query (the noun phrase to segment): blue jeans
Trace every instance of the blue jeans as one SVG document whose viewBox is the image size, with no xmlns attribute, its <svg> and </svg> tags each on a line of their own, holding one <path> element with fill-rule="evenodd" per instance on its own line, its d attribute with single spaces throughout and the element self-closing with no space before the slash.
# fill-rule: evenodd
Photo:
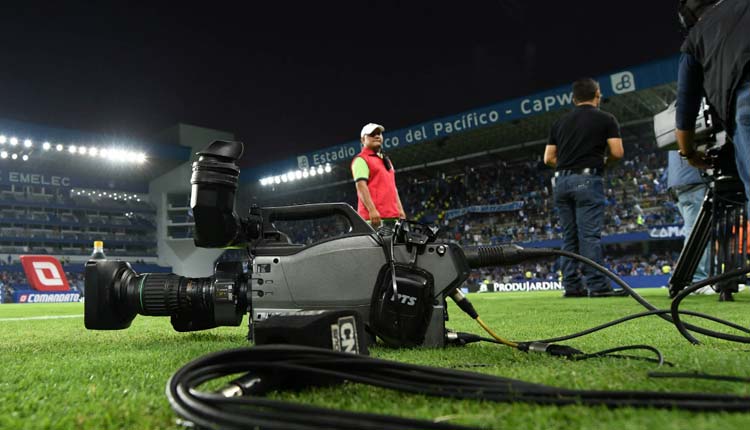
<svg viewBox="0 0 750 430">
<path fill-rule="evenodd" d="M 563 250 L 580 254 L 600 264 L 604 263 L 601 242 L 601 232 L 603 227 L 605 198 L 603 188 L 603 178 L 599 176 L 574 174 L 555 177 L 554 201 L 559 213 L 560 223 L 563 230 Z M 563 277 L 563 286 L 566 291 L 581 291 L 583 287 L 583 280 L 578 271 L 580 264 L 567 257 L 561 257 L 560 261 Z M 603 291 L 611 288 L 605 276 L 587 265 L 582 265 L 582 269 L 588 291 Z"/>
<path fill-rule="evenodd" d="M 733 138 L 733 142 L 735 153 L 736 164 L 739 176 L 744 185 L 746 197 L 750 200 L 750 79 L 739 85 L 737 92 L 735 120 L 736 128 Z M 750 213 L 750 202 L 747 209 Z"/>
<path fill-rule="evenodd" d="M 675 187 L 678 200 L 677 206 L 684 222 L 684 228 L 685 242 L 686 244 L 698 216 L 706 193 L 706 186 L 698 184 L 680 191 L 679 187 Z M 710 257 L 709 246 L 707 245 L 692 278 L 693 283 L 701 281 L 707 277 L 710 269 Z"/>
</svg>

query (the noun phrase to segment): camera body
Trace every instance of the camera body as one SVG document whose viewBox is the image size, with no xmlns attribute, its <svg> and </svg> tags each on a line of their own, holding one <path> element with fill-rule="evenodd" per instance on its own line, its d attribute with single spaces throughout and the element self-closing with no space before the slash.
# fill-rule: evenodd
<svg viewBox="0 0 750 430">
<path fill-rule="evenodd" d="M 126 329 L 136 315 L 169 316 L 176 331 L 194 331 L 225 325 L 240 325 L 244 314 L 249 313 L 251 330 L 261 329 L 270 318 L 278 326 L 278 317 L 298 315 L 318 311 L 350 311 L 357 314 L 371 332 L 394 346 L 443 346 L 445 341 L 445 298 L 462 285 L 471 270 L 462 249 L 456 245 L 436 241 L 438 227 L 411 222 L 400 222 L 392 234 L 377 232 L 347 204 L 335 203 L 263 208 L 253 207 L 247 217 L 239 217 L 233 209 L 239 174 L 237 163 L 243 149 L 241 143 L 218 141 L 199 153 L 199 159 L 193 165 L 191 204 L 195 220 L 195 246 L 243 249 L 249 254 L 246 262 L 217 262 L 214 277 L 188 278 L 172 274 L 136 274 L 126 262 L 93 259 L 86 264 L 85 326 L 90 329 Z M 292 243 L 275 225 L 280 221 L 306 221 L 329 216 L 344 218 L 349 230 L 340 236 L 306 245 Z"/>
<path fill-rule="evenodd" d="M 255 327 L 261 328 L 269 317 L 313 310 L 355 310 L 376 334 L 380 334 L 374 326 L 380 324 L 391 325 L 399 313 L 402 320 L 397 324 L 399 330 L 416 332 L 411 339 L 396 340 L 392 342 L 434 347 L 443 345 L 445 334 L 445 298 L 448 293 L 462 284 L 468 276 L 469 270 L 461 249 L 455 245 L 431 241 L 420 244 L 409 243 L 408 235 L 401 235 L 406 240 L 400 240 L 398 231 L 393 239 L 391 262 L 384 249 L 384 237 L 373 231 L 369 233 L 355 233 L 301 247 L 278 245 L 254 247 L 252 264 L 253 271 L 250 283 L 252 321 Z M 377 290 L 389 291 L 395 282 L 395 292 L 384 297 L 378 295 Z M 396 277 L 384 274 L 384 270 L 388 271 L 391 263 L 396 267 Z M 389 311 L 373 305 L 387 301 L 393 308 Z M 349 205 L 335 204 L 342 210 L 355 212 Z M 410 324 L 427 328 L 413 328 Z"/>
<path fill-rule="evenodd" d="M 705 159 L 712 168 L 706 173 L 713 178 L 736 177 L 736 168 L 731 140 L 717 120 L 712 108 L 704 98 L 701 103 L 698 115 L 696 119 L 694 142 L 697 149 L 706 155 Z M 665 150 L 679 150 L 675 134 L 676 102 L 673 102 L 663 111 L 655 115 L 653 119 L 654 132 L 658 149 Z"/>
<path fill-rule="evenodd" d="M 673 102 L 663 111 L 656 114 L 653 119 L 654 133 L 656 138 L 657 148 L 663 150 L 679 150 L 675 134 L 676 128 L 675 120 L 676 116 L 676 102 Z M 695 140 L 698 145 L 706 146 L 710 142 L 714 140 L 711 134 L 717 134 L 716 125 L 705 99 L 703 99 L 696 119 L 695 134 Z"/>
</svg>

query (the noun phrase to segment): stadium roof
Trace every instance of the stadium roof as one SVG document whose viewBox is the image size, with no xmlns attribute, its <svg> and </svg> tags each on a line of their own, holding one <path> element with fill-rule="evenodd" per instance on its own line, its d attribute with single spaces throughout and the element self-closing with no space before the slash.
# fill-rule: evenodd
<svg viewBox="0 0 750 430">
<path fill-rule="evenodd" d="M 544 113 L 523 119 L 471 131 L 413 146 L 407 147 L 391 152 L 390 156 L 401 171 L 422 167 L 429 167 L 430 163 L 468 162 L 477 157 L 485 157 L 510 159 L 530 156 L 524 149 L 545 144 L 552 124 L 570 108 Z M 602 109 L 615 115 L 621 125 L 624 140 L 642 137 L 646 134 L 653 133 L 652 118 L 655 114 L 664 110 L 675 97 L 676 85 L 672 83 L 631 93 L 610 97 L 603 102 Z M 543 152 L 533 149 L 541 157 Z"/>
<path fill-rule="evenodd" d="M 508 158 L 509 151 L 517 151 L 511 155 L 528 156 L 524 148 L 543 144 L 553 122 L 571 107 L 570 86 L 563 86 L 526 97 L 518 98 L 397 130 L 386 130 L 384 147 L 400 171 L 412 170 L 437 164 L 451 164 L 456 167 L 475 162 L 479 156 Z M 625 140 L 653 133 L 651 119 L 654 114 L 664 110 L 675 97 L 675 83 L 677 72 L 677 56 L 633 67 L 597 77 L 604 96 L 602 108 L 616 116 L 622 126 Z M 291 170 L 328 163 L 335 165 L 343 163 L 348 168 L 349 162 L 359 150 L 359 141 L 352 141 L 253 169 L 242 169 L 242 182 L 256 181 L 268 175 L 277 175 Z"/>
</svg>

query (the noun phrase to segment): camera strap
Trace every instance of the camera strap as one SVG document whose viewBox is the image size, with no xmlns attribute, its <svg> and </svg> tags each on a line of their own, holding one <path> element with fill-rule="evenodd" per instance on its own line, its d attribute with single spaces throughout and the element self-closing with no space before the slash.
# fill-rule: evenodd
<svg viewBox="0 0 750 430">
<path fill-rule="evenodd" d="M 393 257 L 393 241 L 394 235 L 383 235 L 383 247 L 385 255 L 386 261 L 386 265 L 389 265 L 391 269 L 391 275 L 392 293 L 394 297 L 398 295 L 398 287 L 396 278 L 394 258 Z"/>
</svg>

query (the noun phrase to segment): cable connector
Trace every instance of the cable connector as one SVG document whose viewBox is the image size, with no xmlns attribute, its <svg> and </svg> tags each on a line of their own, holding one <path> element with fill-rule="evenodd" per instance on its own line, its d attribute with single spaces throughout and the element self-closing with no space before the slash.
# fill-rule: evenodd
<svg viewBox="0 0 750 430">
<path fill-rule="evenodd" d="M 261 382 L 261 378 L 254 374 L 248 373 L 241 377 L 233 380 L 219 390 L 217 392 L 227 398 L 232 397 L 237 397 L 252 393 L 252 392 L 256 391 L 257 387 Z"/>
<path fill-rule="evenodd" d="M 550 355 L 568 358 L 577 355 L 581 355 L 585 353 L 575 348 L 565 345 L 551 344 L 539 342 L 525 342 L 523 343 L 519 343 L 517 348 L 521 351 L 526 352 L 546 353 Z"/>
<path fill-rule="evenodd" d="M 480 336 L 471 333 L 459 332 L 455 332 L 451 330 L 446 330 L 445 338 L 446 344 L 458 346 L 463 346 L 467 344 L 472 343 L 479 342 L 483 340 Z"/>
<path fill-rule="evenodd" d="M 460 289 L 456 288 L 448 294 L 456 304 L 456 305 L 473 319 L 477 319 L 478 314 L 472 304 L 461 291 Z"/>
</svg>

